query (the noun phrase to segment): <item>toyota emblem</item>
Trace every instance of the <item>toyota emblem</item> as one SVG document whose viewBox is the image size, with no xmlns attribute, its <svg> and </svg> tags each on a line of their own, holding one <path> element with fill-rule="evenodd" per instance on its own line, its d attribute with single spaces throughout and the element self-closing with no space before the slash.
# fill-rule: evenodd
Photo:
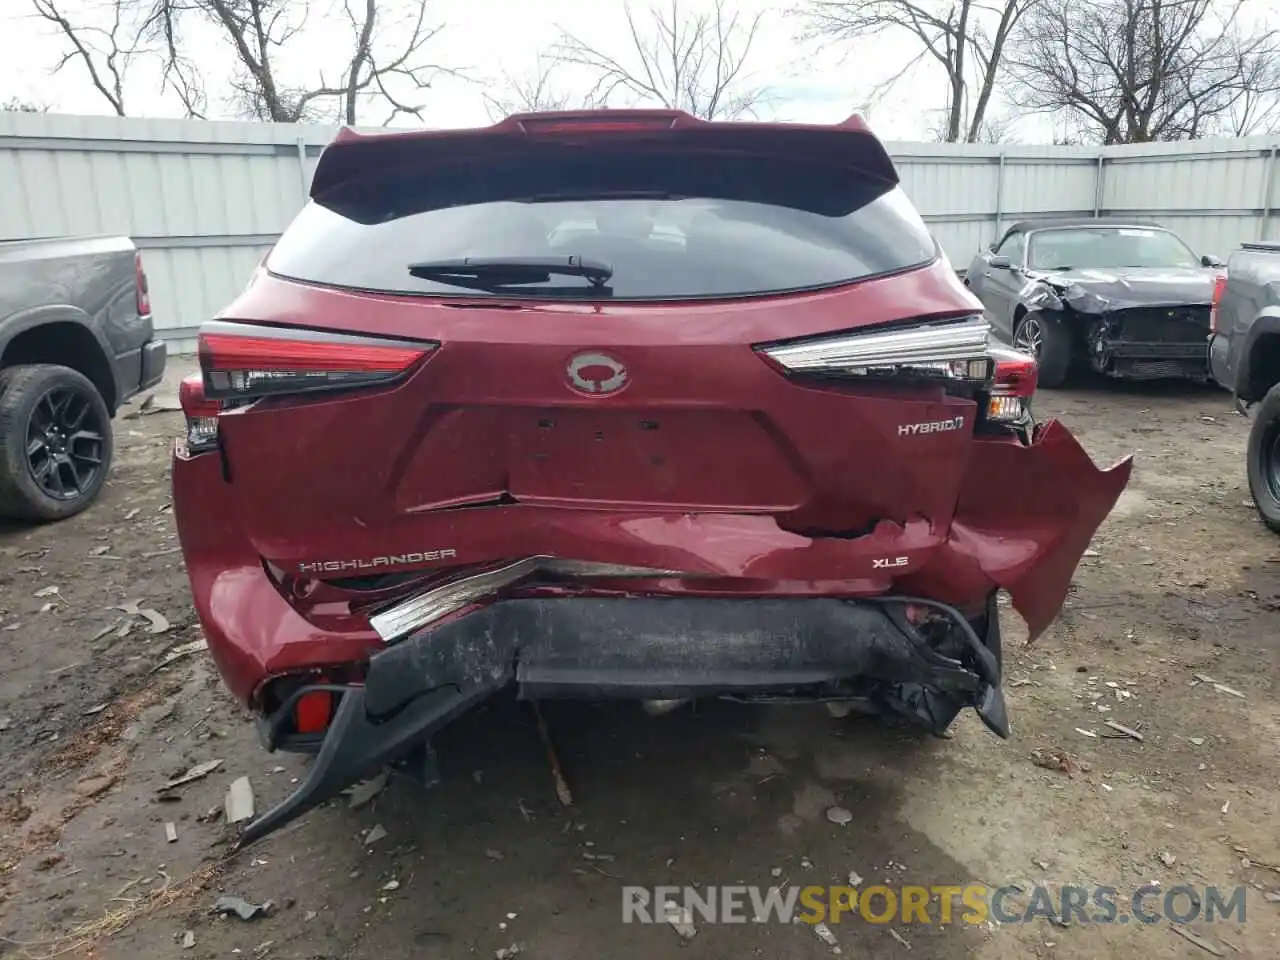
<svg viewBox="0 0 1280 960">
<path fill-rule="evenodd" d="M 622 389 L 628 383 L 628 370 L 622 362 L 601 352 L 589 352 L 575 355 L 569 363 L 567 370 L 568 379 L 573 387 L 581 392 L 593 395 L 605 395 L 614 393 Z"/>
</svg>

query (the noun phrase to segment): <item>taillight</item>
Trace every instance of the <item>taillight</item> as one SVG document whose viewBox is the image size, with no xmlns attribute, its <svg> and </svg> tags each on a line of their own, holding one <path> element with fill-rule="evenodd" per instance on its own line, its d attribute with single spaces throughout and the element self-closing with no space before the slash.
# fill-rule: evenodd
<svg viewBox="0 0 1280 960">
<path fill-rule="evenodd" d="M 202 376 L 196 373 L 189 375 L 182 380 L 179 387 L 179 401 L 186 420 L 186 431 L 187 453 L 194 454 L 217 448 L 218 418 L 222 405 L 220 401 L 209 399 L 205 394 Z"/>
<path fill-rule="evenodd" d="M 1030 400 L 1035 392 L 1038 380 L 1038 365 L 1034 357 L 1003 347 L 993 347 L 994 372 L 987 402 L 986 420 L 1017 424 L 1028 417 L 1030 412 Z"/>
<path fill-rule="evenodd" d="M 327 690 L 313 690 L 302 694 L 294 705 L 294 723 L 297 734 L 312 734 L 324 731 L 329 724 L 332 712 L 333 694 Z"/>
<path fill-rule="evenodd" d="M 212 399 L 254 399 L 265 396 L 376 385 L 396 381 L 440 344 L 429 341 L 404 341 L 216 321 L 204 325 L 197 341 L 205 395 Z"/>
<path fill-rule="evenodd" d="M 992 364 L 988 352 L 989 325 L 979 315 L 948 323 L 928 323 L 903 329 L 843 333 L 757 348 L 789 373 L 862 377 L 895 377 L 907 379 L 937 379 L 986 384 L 990 381 Z"/>
<path fill-rule="evenodd" d="M 1219 333 L 1219 307 L 1227 285 L 1227 276 L 1221 274 L 1215 277 L 1212 295 L 1209 319 L 1211 333 Z"/>
<path fill-rule="evenodd" d="M 143 264 L 141 252 L 135 252 L 135 285 L 136 307 L 139 316 L 149 316 L 151 312 L 151 306 L 148 281 Z"/>
</svg>

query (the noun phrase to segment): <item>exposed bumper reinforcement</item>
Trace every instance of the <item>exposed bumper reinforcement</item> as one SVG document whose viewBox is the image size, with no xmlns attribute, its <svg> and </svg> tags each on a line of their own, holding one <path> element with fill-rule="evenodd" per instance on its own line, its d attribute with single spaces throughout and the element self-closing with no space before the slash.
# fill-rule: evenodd
<svg viewBox="0 0 1280 960">
<path fill-rule="evenodd" d="M 844 694 L 871 700 L 887 712 L 912 716 L 941 734 L 964 706 L 973 706 L 993 733 L 1007 738 L 1009 726 L 1000 685 L 1000 631 L 993 594 L 987 605 L 984 637 L 956 609 L 932 600 L 900 597 L 853 601 L 830 599 L 606 598 L 554 598 L 505 600 L 439 626 L 420 631 L 371 657 L 363 686 L 347 687 L 306 780 L 284 801 L 247 827 L 239 845 L 258 840 L 416 747 L 465 711 L 514 682 L 526 699 L 577 698 L 672 699 L 703 696 L 764 696 L 791 691 L 812 697 L 838 699 Z M 906 618 L 907 603 L 931 608 L 950 621 L 948 655 L 941 654 Z M 271 745 L 290 707 L 288 703 L 264 722 L 263 738 Z"/>
</svg>

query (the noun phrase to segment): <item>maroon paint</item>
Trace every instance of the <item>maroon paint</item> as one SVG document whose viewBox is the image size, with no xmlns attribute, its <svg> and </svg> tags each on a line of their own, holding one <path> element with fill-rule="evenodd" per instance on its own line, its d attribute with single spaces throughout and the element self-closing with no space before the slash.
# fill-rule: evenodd
<svg viewBox="0 0 1280 960">
<path fill-rule="evenodd" d="M 382 334 L 431 337 L 444 343 L 405 383 L 337 399 L 275 400 L 221 418 L 231 471 L 246 480 L 225 484 L 217 456 L 174 457 L 175 511 L 197 608 L 217 664 L 238 696 L 249 701 L 262 679 L 291 670 L 361 659 L 379 643 L 364 617 L 350 613 L 338 590 L 327 603 L 287 602 L 263 570 L 263 559 L 287 572 L 306 562 L 454 548 L 458 559 L 422 565 L 431 569 L 539 554 L 718 575 L 712 580 L 629 582 L 624 589 L 663 593 L 856 596 L 909 591 L 975 609 L 995 584 L 1008 588 L 1035 635 L 1056 615 L 1081 552 L 1128 482 L 1130 462 L 1100 472 L 1061 424 L 1043 424 L 1033 446 L 958 431 L 899 438 L 900 424 L 974 415 L 973 404 L 930 389 L 813 388 L 796 385 L 749 348 L 749 343 L 913 316 L 965 310 L 969 298 L 942 265 L 821 294 L 735 304 L 595 307 L 552 305 L 491 312 L 402 297 L 362 297 L 261 277 L 225 315 L 236 319 L 350 330 L 354 326 Z M 629 389 L 607 397 L 585 397 L 567 383 L 567 362 L 588 348 L 614 354 L 629 367 Z M 512 506 L 437 512 L 433 507 L 507 491 L 523 502 Z M 591 457 L 597 428 L 624 438 L 615 457 L 596 463 Z M 811 537 L 792 530 L 851 530 L 874 521 L 872 533 L 855 538 Z M 538 419 L 552 418 L 568 439 L 544 439 Z M 874 559 L 907 557 L 903 567 L 876 570 Z M 589 482 L 595 499 L 584 499 L 574 478 Z M 637 428 L 642 419 L 659 421 L 657 431 Z M 640 476 L 646 464 L 662 481 Z"/>
</svg>

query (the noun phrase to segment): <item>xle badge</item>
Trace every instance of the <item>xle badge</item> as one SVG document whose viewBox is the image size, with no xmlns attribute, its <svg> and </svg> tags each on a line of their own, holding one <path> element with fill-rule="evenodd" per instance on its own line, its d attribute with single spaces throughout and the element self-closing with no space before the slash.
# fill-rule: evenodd
<svg viewBox="0 0 1280 960">
<path fill-rule="evenodd" d="M 578 391 L 593 395 L 605 395 L 615 393 L 623 388 L 628 382 L 628 373 L 624 363 L 603 353 L 590 352 L 576 355 L 570 361 L 567 368 L 567 374 L 570 384 Z"/>
</svg>

